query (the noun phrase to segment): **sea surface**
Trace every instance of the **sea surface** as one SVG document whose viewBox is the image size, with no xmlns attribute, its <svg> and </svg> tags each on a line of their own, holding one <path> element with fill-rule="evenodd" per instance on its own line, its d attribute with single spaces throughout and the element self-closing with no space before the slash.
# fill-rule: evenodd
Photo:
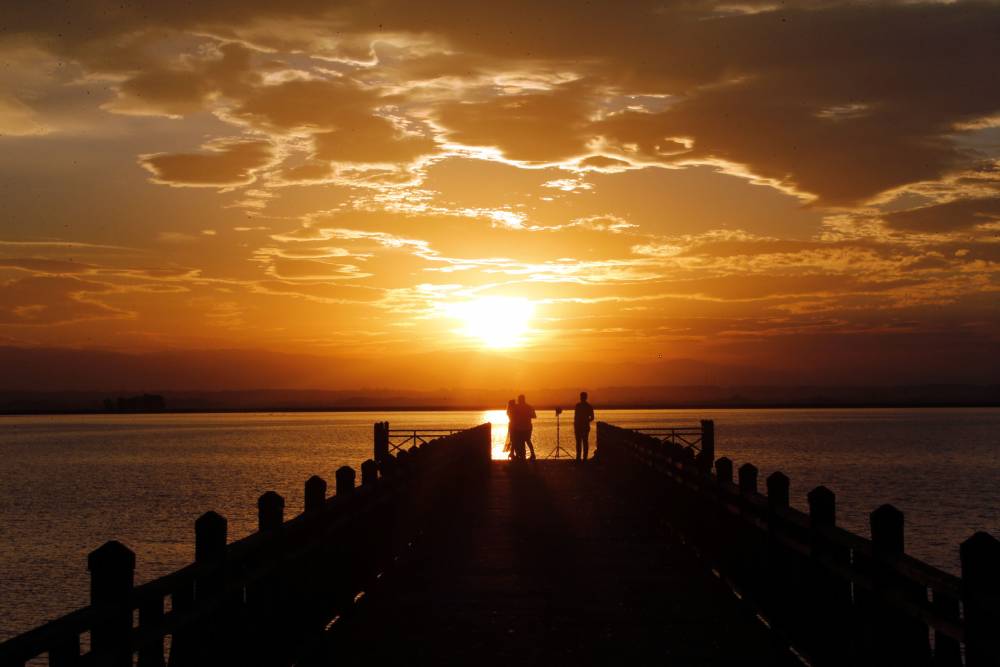
<svg viewBox="0 0 1000 667">
<path fill-rule="evenodd" d="M 286 518 L 302 511 L 304 480 L 317 473 L 333 485 L 334 471 L 341 465 L 357 466 L 372 455 L 372 423 L 385 418 L 395 428 L 456 428 L 494 422 L 494 452 L 500 457 L 507 421 L 502 411 L 484 412 L 301 413 L 114 415 L 0 417 L 0 641 L 87 603 L 88 590 L 87 553 L 109 539 L 119 539 L 137 553 L 137 584 L 165 574 L 193 560 L 193 520 L 210 508 L 228 517 L 230 541 L 255 530 L 257 496 L 272 488 L 286 497 Z M 867 535 L 868 513 L 883 503 L 892 503 L 905 512 L 907 551 L 947 571 L 958 573 L 958 544 L 978 529 L 1000 535 L 1000 409 L 661 410 L 601 411 L 597 419 L 623 426 L 695 425 L 700 418 L 716 420 L 717 455 L 759 466 L 762 489 L 767 474 L 780 469 L 792 478 L 792 504 L 806 509 L 806 492 L 822 483 L 837 492 L 839 524 Z M 540 458 L 556 447 L 557 419 L 552 411 L 544 411 L 536 422 L 534 444 Z M 571 415 L 561 416 L 561 445 L 573 449 Z"/>
</svg>

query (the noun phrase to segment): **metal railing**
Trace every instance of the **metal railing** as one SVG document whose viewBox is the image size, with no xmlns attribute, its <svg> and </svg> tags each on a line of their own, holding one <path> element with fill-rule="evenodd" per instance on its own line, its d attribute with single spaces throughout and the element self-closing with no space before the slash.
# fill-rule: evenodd
<svg viewBox="0 0 1000 667">
<path fill-rule="evenodd" d="M 393 428 L 388 430 L 388 437 L 389 453 L 394 454 L 400 451 L 416 445 L 422 445 L 432 440 L 459 432 L 465 429 L 435 429 L 413 428 Z"/>
<path fill-rule="evenodd" d="M 701 427 L 667 426 L 660 427 L 645 427 L 632 429 L 632 430 L 657 439 L 664 443 L 676 445 L 684 447 L 692 447 L 696 451 L 700 452 L 702 448 L 703 431 Z"/>
</svg>

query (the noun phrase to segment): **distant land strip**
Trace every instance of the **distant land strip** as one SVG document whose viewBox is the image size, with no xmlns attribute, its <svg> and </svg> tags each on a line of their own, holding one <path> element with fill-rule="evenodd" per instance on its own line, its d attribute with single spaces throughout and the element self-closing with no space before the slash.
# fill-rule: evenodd
<svg viewBox="0 0 1000 667">
<path fill-rule="evenodd" d="M 154 394 L 163 401 L 145 404 L 162 407 L 123 407 L 143 404 L 128 401 L 134 398 L 129 392 L 73 391 L 69 392 L 0 392 L 0 414 L 111 414 L 293 412 L 479 411 L 503 408 L 509 398 L 524 392 L 536 409 L 548 411 L 557 408 L 571 408 L 575 401 L 577 388 L 527 390 L 505 389 L 416 392 L 371 389 L 353 392 L 340 390 L 161 391 Z M 929 385 L 893 387 L 630 387 L 590 388 L 592 400 L 598 409 L 738 409 L 991 408 L 1000 407 L 1000 386 Z"/>
</svg>

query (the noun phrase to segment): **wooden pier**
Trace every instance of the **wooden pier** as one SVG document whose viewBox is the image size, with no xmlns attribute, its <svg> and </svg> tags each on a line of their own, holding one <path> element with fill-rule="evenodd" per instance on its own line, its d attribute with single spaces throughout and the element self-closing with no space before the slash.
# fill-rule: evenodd
<svg viewBox="0 0 1000 667">
<path fill-rule="evenodd" d="M 272 491 L 259 497 L 259 532 L 228 544 L 226 519 L 210 511 L 195 522 L 194 563 L 160 579 L 133 586 L 135 555 L 122 544 L 110 541 L 90 554 L 91 605 L 0 644 L 0 666 L 33 664 L 174 667 L 218 665 L 463 664 L 510 665 L 602 664 L 888 666 L 995 667 L 1000 664 L 1000 541 L 980 532 L 961 545 L 962 578 L 945 573 L 904 554 L 902 513 L 887 504 L 871 513 L 871 539 L 837 528 L 834 493 L 821 486 L 809 492 L 808 514 L 789 507 L 789 479 L 779 472 L 766 479 L 766 495 L 758 492 L 757 468 L 745 463 L 735 476 L 729 459 L 714 459 L 714 431 L 711 421 L 696 429 L 629 430 L 597 424 L 597 461 L 492 462 L 490 424 L 433 438 L 413 430 L 409 449 L 392 442 L 387 422 L 375 425 L 375 456 L 360 467 L 360 486 L 351 467 L 337 470 L 333 496 L 318 475 L 305 482 L 305 512 L 285 521 L 283 498 Z"/>
</svg>

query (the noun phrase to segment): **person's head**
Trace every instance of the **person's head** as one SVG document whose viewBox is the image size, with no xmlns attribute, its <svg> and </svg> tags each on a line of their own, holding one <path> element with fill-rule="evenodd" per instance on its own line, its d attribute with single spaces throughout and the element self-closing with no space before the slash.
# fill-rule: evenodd
<svg viewBox="0 0 1000 667">
<path fill-rule="evenodd" d="M 582 391 L 581 393 L 580 391 L 580 400 L 585 402 L 588 398 L 588 394 L 586 391 Z"/>
<path fill-rule="evenodd" d="M 514 399 L 510 399 L 508 402 L 508 407 L 514 406 L 516 403 Z"/>
<path fill-rule="evenodd" d="M 517 399 L 518 403 L 522 404 L 525 403 L 525 396 L 524 394 L 520 394 Z"/>
</svg>

